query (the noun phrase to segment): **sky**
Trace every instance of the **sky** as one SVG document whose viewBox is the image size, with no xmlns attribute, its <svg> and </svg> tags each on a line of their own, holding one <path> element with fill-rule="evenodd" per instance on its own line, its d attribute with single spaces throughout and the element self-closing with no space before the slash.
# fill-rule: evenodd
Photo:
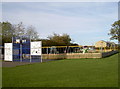
<svg viewBox="0 0 120 89">
<path fill-rule="evenodd" d="M 40 38 L 45 39 L 50 35 L 51 35 L 54 33 L 60 34 L 67 33 L 72 38 L 72 42 L 77 43 L 80 45 L 94 45 L 95 43 L 96 42 L 101 40 L 110 41 L 110 37 L 108 34 L 112 24 L 116 21 L 118 20 L 118 3 L 116 2 L 3 2 L 2 5 L 2 20 L 0 18 L 0 21 L 7 21 L 11 22 L 13 24 L 17 24 L 22 21 L 25 26 L 30 26 L 30 25 L 34 26 L 37 32 L 39 33 L 40 37 Z M 116 42 L 117 44 L 117 40 L 112 42 Z"/>
</svg>

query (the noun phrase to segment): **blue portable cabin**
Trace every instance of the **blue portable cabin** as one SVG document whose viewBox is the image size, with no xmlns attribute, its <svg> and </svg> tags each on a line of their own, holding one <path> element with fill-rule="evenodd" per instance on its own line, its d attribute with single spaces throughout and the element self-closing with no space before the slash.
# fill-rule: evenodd
<svg viewBox="0 0 120 89">
<path fill-rule="evenodd" d="M 41 62 L 42 58 L 41 60 L 41 55 L 31 55 L 31 41 L 30 36 L 19 36 L 21 37 L 17 36 L 19 37 L 13 37 L 12 41 L 13 40 L 12 44 L 13 42 L 13 61 L 28 62 Z"/>
<path fill-rule="evenodd" d="M 26 36 L 20 36 L 22 37 L 17 36 L 19 37 L 13 37 L 13 61 L 22 61 L 20 62 L 25 61 L 27 61 L 25 62 L 30 61 L 30 37 Z"/>
</svg>

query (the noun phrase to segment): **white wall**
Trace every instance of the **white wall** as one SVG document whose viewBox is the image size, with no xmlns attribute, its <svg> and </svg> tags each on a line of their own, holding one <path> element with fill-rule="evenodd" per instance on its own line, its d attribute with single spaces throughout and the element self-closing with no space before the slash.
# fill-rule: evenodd
<svg viewBox="0 0 120 89">
<path fill-rule="evenodd" d="M 42 45 L 42 42 L 40 41 L 34 41 L 36 42 L 31 42 L 31 55 L 41 55 L 42 53 L 42 47 L 41 49 Z"/>
<path fill-rule="evenodd" d="M 13 48 L 12 43 L 5 43 L 4 48 L 4 60 L 7 61 L 13 61 L 13 54 L 12 51 L 13 53 Z"/>
</svg>

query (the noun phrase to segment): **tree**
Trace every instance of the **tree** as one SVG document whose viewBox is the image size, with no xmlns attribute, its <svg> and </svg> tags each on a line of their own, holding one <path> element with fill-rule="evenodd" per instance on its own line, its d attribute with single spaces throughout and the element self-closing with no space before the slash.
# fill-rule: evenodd
<svg viewBox="0 0 120 89">
<path fill-rule="evenodd" d="M 21 22 L 18 24 L 16 24 L 14 25 L 9 22 L 0 22 L 0 28 L 3 28 L 1 29 L 0 30 L 1 30 L 0 33 L 0 40 L 2 40 L 2 44 L 12 42 L 12 37 L 19 36 L 27 35 L 31 36 L 32 40 L 34 40 L 38 38 L 39 38 L 39 36 L 37 32 L 36 32 L 34 27 L 32 26 L 30 26 L 26 29 L 22 22 Z"/>
<path fill-rule="evenodd" d="M 71 43 L 71 39 L 69 35 L 68 34 L 64 34 L 60 35 L 55 33 L 51 36 L 48 36 L 48 39 L 55 44 L 53 45 L 56 46 L 66 46 L 71 44 L 70 41 Z"/>
<path fill-rule="evenodd" d="M 56 43 L 48 39 L 41 39 L 37 41 L 42 41 L 42 46 L 52 46 L 56 45 Z"/>
<path fill-rule="evenodd" d="M 16 36 L 20 36 L 25 35 L 25 28 L 22 22 L 21 22 L 18 24 L 14 25 L 14 30 L 13 34 Z"/>
<path fill-rule="evenodd" d="M 113 37 L 109 38 L 112 40 L 114 40 L 114 39 L 119 41 L 120 43 L 120 20 L 117 20 L 119 21 L 115 21 L 112 25 L 112 28 L 111 28 L 109 33 L 107 33 Z"/>
<path fill-rule="evenodd" d="M 4 22 L 0 23 L 0 25 L 1 29 L 2 27 L 1 31 L 2 29 L 1 33 L 2 32 L 0 35 L 2 37 L 2 41 L 3 43 L 7 42 L 5 43 L 10 42 L 12 42 L 12 39 L 14 30 L 13 25 L 9 22 Z"/>
<path fill-rule="evenodd" d="M 30 26 L 27 28 L 26 35 L 31 36 L 29 37 L 33 40 L 35 40 L 39 39 L 39 35 L 37 31 L 35 31 L 35 27 L 31 26 Z"/>
<path fill-rule="evenodd" d="M 3 33 L 0 33 L 0 36 L 2 36 L 2 44 L 12 42 L 12 37 L 17 36 L 19 36 L 24 35 L 25 29 L 23 24 L 22 23 L 21 21 L 19 24 L 15 25 L 13 25 L 9 22 L 2 22 L 1 24 L 0 22 L 0 27 L 2 27 L 2 31 L 1 32 Z"/>
</svg>

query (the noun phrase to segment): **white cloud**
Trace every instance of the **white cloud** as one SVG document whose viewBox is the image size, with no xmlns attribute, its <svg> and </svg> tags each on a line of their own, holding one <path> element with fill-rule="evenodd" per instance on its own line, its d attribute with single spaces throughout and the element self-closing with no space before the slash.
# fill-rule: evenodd
<svg viewBox="0 0 120 89">
<path fill-rule="evenodd" d="M 29 5 L 26 4 L 26 7 L 30 9 L 28 10 L 20 10 L 16 12 L 16 11 L 11 12 L 5 11 L 3 13 L 3 20 L 6 21 L 6 20 L 11 22 L 12 23 L 16 24 L 20 22 L 21 21 L 26 25 L 32 25 L 36 27 L 36 29 L 40 34 L 41 38 L 45 38 L 49 35 L 50 35 L 54 32 L 58 33 L 59 34 L 66 33 L 70 34 L 74 41 L 75 40 L 77 42 L 82 42 L 83 44 L 86 43 L 86 44 L 90 43 L 90 44 L 97 40 L 102 39 L 102 37 L 106 37 L 104 39 L 110 39 L 103 35 L 108 35 L 106 34 L 109 30 L 109 25 L 113 23 L 110 23 L 115 20 L 117 20 L 117 10 L 113 13 L 101 13 L 90 11 L 88 8 L 88 12 L 93 12 L 93 16 L 88 14 L 84 14 L 77 13 L 80 14 L 76 16 L 72 15 L 68 15 L 60 14 L 58 13 L 73 14 L 69 12 L 66 12 L 63 10 L 58 9 L 54 8 L 48 8 L 50 6 L 51 6 L 56 7 L 61 7 L 61 3 L 60 6 L 58 6 L 54 4 L 52 6 L 52 3 L 49 5 L 49 3 L 48 4 L 49 6 L 47 7 L 45 9 L 47 10 L 51 9 L 55 11 L 60 13 L 45 12 L 40 10 L 41 11 L 33 11 L 33 9 L 38 8 L 43 8 L 43 6 L 38 6 L 34 7 Z M 96 35 L 94 34 L 98 34 L 97 36 L 100 38 L 94 39 Z M 83 39 L 84 37 L 84 41 Z M 90 39 L 92 40 L 89 40 Z"/>
<path fill-rule="evenodd" d="M 79 31 L 83 32 L 87 32 L 89 28 L 92 31 L 97 31 L 96 29 L 92 29 L 98 26 L 96 25 L 99 25 L 100 21 L 101 22 L 103 21 L 100 19 L 89 18 L 77 17 L 70 17 L 57 15 L 53 14 L 41 13 L 30 13 L 22 12 L 20 13 L 16 14 L 18 15 L 13 16 L 13 14 L 8 13 L 8 15 L 4 15 L 6 16 L 5 19 L 8 19 L 6 20 L 11 21 L 15 23 L 17 22 L 18 23 L 19 21 L 23 21 L 26 24 L 30 24 L 28 25 L 32 24 L 33 26 L 35 25 L 38 29 L 38 31 L 40 27 L 41 28 L 45 31 L 51 31 L 53 32 L 57 30 L 59 33 L 59 31 L 62 32 L 66 32 L 77 29 Z M 5 14 L 7 14 L 6 12 Z M 9 18 L 8 16 L 9 15 Z M 95 23 L 97 24 L 94 24 Z"/>
</svg>

